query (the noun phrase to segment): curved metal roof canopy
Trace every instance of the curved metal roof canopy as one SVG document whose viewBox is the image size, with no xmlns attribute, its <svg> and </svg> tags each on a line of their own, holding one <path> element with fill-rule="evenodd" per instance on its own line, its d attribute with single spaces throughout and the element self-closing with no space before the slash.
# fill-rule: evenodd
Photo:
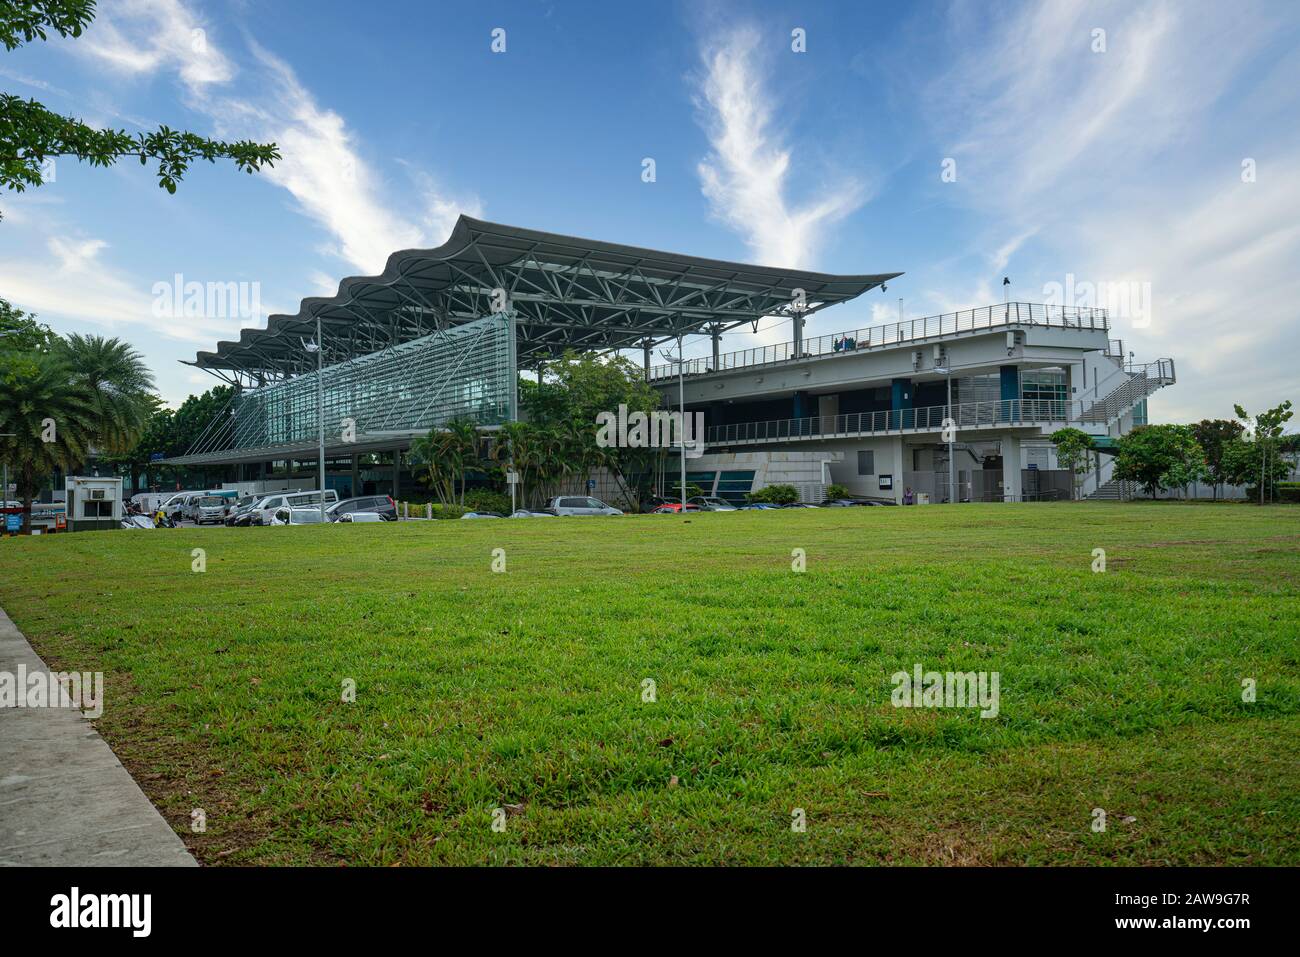
<svg viewBox="0 0 1300 957">
<path fill-rule="evenodd" d="M 805 314 L 854 297 L 902 273 L 845 276 L 775 268 L 700 258 L 501 225 L 460 216 L 448 241 L 436 249 L 396 251 L 379 276 L 344 278 L 335 297 L 304 299 L 297 315 L 272 315 L 265 330 L 244 329 L 238 342 L 220 341 L 215 352 L 200 352 L 192 364 L 238 384 L 254 385 L 312 370 L 316 359 L 302 350 L 300 337 L 314 337 L 316 318 L 324 323 L 325 363 L 344 361 L 492 314 L 494 290 L 504 289 L 517 316 L 517 357 L 522 368 L 566 351 L 628 349 L 691 333 L 723 331 L 773 315 L 790 315 L 798 288 L 806 295 Z"/>
</svg>

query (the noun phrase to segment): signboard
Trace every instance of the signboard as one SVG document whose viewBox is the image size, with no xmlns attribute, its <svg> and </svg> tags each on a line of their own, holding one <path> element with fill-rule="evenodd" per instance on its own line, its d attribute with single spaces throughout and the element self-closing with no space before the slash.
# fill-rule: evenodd
<svg viewBox="0 0 1300 957">
<path fill-rule="evenodd" d="M 517 485 L 519 482 L 519 477 L 518 473 L 512 470 L 508 470 L 506 473 L 506 480 L 508 485 Z"/>
<path fill-rule="evenodd" d="M 888 474 L 878 476 L 878 487 L 881 489 L 892 489 L 892 475 Z"/>
<path fill-rule="evenodd" d="M 149 461 L 160 461 L 165 457 L 164 453 L 159 452 L 155 452 L 150 454 Z"/>
<path fill-rule="evenodd" d="M 5 521 L 6 532 L 15 534 L 21 532 L 22 518 L 22 514 L 6 514 Z"/>
<path fill-rule="evenodd" d="M 593 479 L 588 479 L 587 484 L 587 488 L 589 492 L 595 491 L 596 486 L 596 481 Z"/>
</svg>

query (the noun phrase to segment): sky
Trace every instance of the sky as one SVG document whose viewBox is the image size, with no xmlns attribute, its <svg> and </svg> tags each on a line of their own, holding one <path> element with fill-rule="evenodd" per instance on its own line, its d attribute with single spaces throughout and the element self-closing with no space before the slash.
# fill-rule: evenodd
<svg viewBox="0 0 1300 957">
<path fill-rule="evenodd" d="M 172 196 L 134 160 L 104 170 L 58 159 L 46 186 L 0 196 L 0 295 L 60 331 L 120 336 L 142 352 L 171 405 L 218 382 L 180 362 L 315 295 L 334 295 L 342 277 L 379 272 L 392 251 L 441 245 L 459 213 L 514 225 L 701 256 L 839 273 L 905 272 L 887 287 L 815 315 L 809 336 L 1001 302 L 1007 276 L 1012 300 L 1110 307 L 1113 333 L 1139 361 L 1173 357 L 1180 381 L 1150 399 L 1151 421 L 1193 421 L 1300 399 L 1300 4 L 1285 0 L 1000 3 L 983 0 L 818 3 L 716 2 L 291 2 L 287 0 L 105 0 L 83 37 L 36 42 L 0 55 L 0 87 L 96 125 L 140 132 L 162 124 L 215 137 L 277 142 L 284 159 L 252 177 L 227 162 L 195 165 Z M 790 326 L 771 318 L 757 335 L 727 334 L 723 351 L 789 339 Z M 238 292 L 199 303 L 193 289 Z M 687 342 L 687 356 L 710 351 L 703 337 Z"/>
</svg>

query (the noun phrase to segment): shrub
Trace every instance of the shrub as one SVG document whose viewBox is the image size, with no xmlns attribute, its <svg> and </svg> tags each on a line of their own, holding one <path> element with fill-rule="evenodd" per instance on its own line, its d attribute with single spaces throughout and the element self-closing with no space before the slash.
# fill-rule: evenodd
<svg viewBox="0 0 1300 957">
<path fill-rule="evenodd" d="M 837 484 L 831 484 L 827 489 L 827 496 L 828 500 L 844 499 L 852 497 L 850 491 L 844 486 Z"/>
<path fill-rule="evenodd" d="M 434 504 L 433 509 L 433 519 L 458 519 L 470 510 L 457 504 Z"/>
<path fill-rule="evenodd" d="M 799 494 L 793 485 L 785 484 L 768 485 L 760 490 L 747 493 L 747 500 L 753 503 L 769 503 L 781 505 L 796 502 Z"/>
<path fill-rule="evenodd" d="M 503 515 L 510 515 L 510 499 L 507 495 L 487 489 L 471 489 L 465 493 L 464 500 L 465 510 L 479 512 L 493 512 Z"/>
</svg>

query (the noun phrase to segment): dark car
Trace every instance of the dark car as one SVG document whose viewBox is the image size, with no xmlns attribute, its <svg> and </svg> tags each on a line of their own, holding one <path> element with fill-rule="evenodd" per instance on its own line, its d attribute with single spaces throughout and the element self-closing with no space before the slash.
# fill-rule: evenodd
<svg viewBox="0 0 1300 957">
<path fill-rule="evenodd" d="M 345 499 L 328 508 L 326 514 L 328 520 L 332 522 L 337 521 L 342 515 L 357 512 L 373 512 L 379 514 L 385 521 L 396 521 L 398 517 L 395 502 L 391 497 L 384 495 L 378 496 L 364 496 Z"/>
</svg>

